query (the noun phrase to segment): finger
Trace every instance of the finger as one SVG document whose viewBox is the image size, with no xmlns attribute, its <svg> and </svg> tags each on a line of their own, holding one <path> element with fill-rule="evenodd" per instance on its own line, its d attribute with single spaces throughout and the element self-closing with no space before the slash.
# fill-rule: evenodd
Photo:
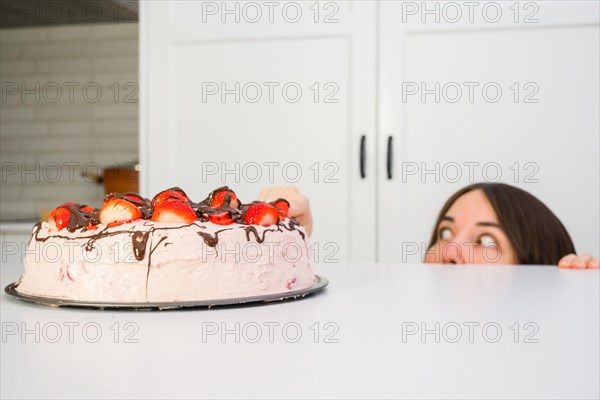
<svg viewBox="0 0 600 400">
<path fill-rule="evenodd" d="M 587 264 L 592 258 L 591 254 L 587 253 L 582 253 L 576 257 L 576 258 L 575 262 L 574 260 L 575 268 L 586 268 Z"/>
<path fill-rule="evenodd" d="M 264 198 L 260 200 L 264 202 L 271 202 L 272 200 L 273 194 L 275 191 L 275 189 L 273 188 L 269 188 L 267 192 L 266 191 Z"/>
<path fill-rule="evenodd" d="M 289 192 L 288 192 L 287 188 L 283 187 L 275 187 L 270 193 L 270 201 L 274 201 L 281 198 L 290 201 L 293 196 L 290 196 Z"/>
<path fill-rule="evenodd" d="M 281 191 L 281 187 L 271 187 L 263 190 L 259 195 L 258 200 L 264 202 L 268 202 L 272 201 L 277 198 L 277 194 Z"/>
<path fill-rule="evenodd" d="M 257 197 L 257 200 L 260 201 L 264 202 L 267 197 L 269 189 L 267 188 L 261 191 Z"/>
<path fill-rule="evenodd" d="M 292 200 L 292 201 L 287 200 L 290 202 L 290 207 L 288 211 L 289 216 L 293 217 L 297 217 L 301 216 L 305 213 L 305 209 L 296 201 Z"/>
<path fill-rule="evenodd" d="M 264 202 L 271 202 L 280 198 L 287 200 L 290 204 L 290 207 L 288 211 L 288 216 L 300 219 L 309 211 L 309 203 L 307 198 L 300 193 L 296 186 L 292 185 L 284 187 L 279 186 L 263 189 L 258 196 L 258 200 Z"/>
<path fill-rule="evenodd" d="M 285 189 L 286 189 L 286 192 L 293 194 L 299 194 L 299 191 L 296 186 L 292 185 L 288 185 Z"/>
<path fill-rule="evenodd" d="M 586 269 L 587 259 L 586 255 L 579 255 L 575 257 L 571 264 L 571 268 L 580 269 Z"/>
<path fill-rule="evenodd" d="M 593 259 L 592 255 L 589 253 L 583 253 L 578 256 L 581 260 L 587 262 L 592 259 Z"/>
<path fill-rule="evenodd" d="M 576 257 L 576 255 L 574 254 L 569 254 L 565 256 L 559 261 L 559 267 L 562 268 L 571 268 L 572 265 Z"/>
<path fill-rule="evenodd" d="M 586 267 L 589 269 L 599 269 L 600 267 L 600 258 L 591 258 L 587 263 Z"/>
<path fill-rule="evenodd" d="M 260 194 L 258 199 L 257 200 L 265 202 L 273 196 L 273 193 L 275 193 L 280 189 L 277 187 L 269 187 L 264 189 L 263 189 Z"/>
<path fill-rule="evenodd" d="M 309 210 L 309 206 L 308 199 L 301 195 L 298 195 L 290 201 L 290 208 L 288 212 L 290 216 L 294 216 L 294 217 L 303 215 Z"/>
</svg>

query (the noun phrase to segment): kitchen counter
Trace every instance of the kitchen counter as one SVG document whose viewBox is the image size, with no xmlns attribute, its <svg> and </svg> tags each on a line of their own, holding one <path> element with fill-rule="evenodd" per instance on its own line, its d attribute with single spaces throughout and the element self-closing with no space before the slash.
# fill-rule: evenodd
<svg viewBox="0 0 600 400">
<path fill-rule="evenodd" d="M 600 271 L 561 270 L 551 266 L 447 266 L 360 264 L 318 265 L 317 272 L 331 279 L 325 292 L 300 300 L 256 306 L 153 312 L 104 311 L 42 307 L 19 301 L 2 293 L 0 309 L 2 323 L 1 394 L 2 398 L 132 398 L 251 397 L 255 398 L 310 397 L 348 397 L 557 398 L 599 398 Z M 0 267 L 2 287 L 19 278 L 22 263 L 12 255 Z"/>
<path fill-rule="evenodd" d="M 31 235 L 33 227 L 37 221 L 33 220 L 28 221 L 0 221 L 0 233 L 17 234 L 24 234 Z"/>
<path fill-rule="evenodd" d="M 25 247 L 31 236 L 33 227 L 37 221 L 33 219 L 24 220 L 0 220 L 0 246 L 2 257 L 2 262 L 9 255 L 25 251 Z M 0 271 L 3 273 L 1 269 L 4 266 L 0 265 Z"/>
</svg>

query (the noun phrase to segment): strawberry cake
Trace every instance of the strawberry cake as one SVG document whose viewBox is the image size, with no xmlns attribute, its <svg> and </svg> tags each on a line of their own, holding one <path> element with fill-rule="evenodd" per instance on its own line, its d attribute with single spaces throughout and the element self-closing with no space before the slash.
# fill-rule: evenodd
<svg viewBox="0 0 600 400">
<path fill-rule="evenodd" d="M 151 201 L 134 193 L 106 195 L 101 209 L 74 203 L 65 203 L 53 210 L 47 222 L 39 222 L 34 227 L 25 258 L 25 272 L 15 288 L 19 293 L 41 297 L 93 302 L 130 303 L 204 301 L 281 294 L 313 287 L 318 281 L 312 270 L 308 239 L 305 229 L 294 219 L 287 216 L 289 203 L 282 198 L 269 203 L 257 202 L 243 204 L 231 189 L 224 187 L 212 191 L 203 201 L 193 202 L 180 187 L 159 192 Z"/>
</svg>

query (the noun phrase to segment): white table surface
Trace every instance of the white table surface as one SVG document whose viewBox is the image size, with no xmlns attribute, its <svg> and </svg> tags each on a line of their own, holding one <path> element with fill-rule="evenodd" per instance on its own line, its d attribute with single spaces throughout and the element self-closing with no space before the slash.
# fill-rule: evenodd
<svg viewBox="0 0 600 400">
<path fill-rule="evenodd" d="M 265 398 L 300 397 L 521 398 L 599 398 L 600 365 L 599 332 L 600 272 L 561 270 L 555 267 L 507 266 L 354 265 L 332 264 L 318 266 L 317 272 L 331 279 L 330 285 L 323 293 L 297 301 L 252 307 L 156 312 L 121 312 L 42 307 L 18 301 L 2 293 L 0 306 L 2 323 L 1 362 L 1 398 L 153 398 L 244 397 Z M 19 260 L 10 259 L 0 266 L 2 288 L 17 279 L 23 268 Z M 439 321 L 440 342 L 436 344 L 435 335 L 408 335 L 409 329 L 423 323 L 434 332 Z M 212 329 L 232 331 L 223 338 L 219 333 L 210 335 Z M 476 323 L 471 343 L 467 323 Z M 462 327 L 462 337 L 456 343 L 456 326 Z M 503 335 L 493 344 L 499 326 Z M 125 343 L 128 334 L 138 343 Z M 21 337 L 23 328 L 34 332 Z M 514 322 L 519 324 L 517 343 Z M 257 339 L 257 327 L 263 334 Z M 486 335 L 481 329 L 487 323 Z"/>
</svg>

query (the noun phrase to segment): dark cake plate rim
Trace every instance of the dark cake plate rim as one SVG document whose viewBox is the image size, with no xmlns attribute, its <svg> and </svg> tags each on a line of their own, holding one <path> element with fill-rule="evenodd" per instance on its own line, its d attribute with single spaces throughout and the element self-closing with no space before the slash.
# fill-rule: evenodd
<svg viewBox="0 0 600 400">
<path fill-rule="evenodd" d="M 307 296 L 318 292 L 322 290 L 329 284 L 329 280 L 325 277 L 321 275 L 315 275 L 319 281 L 312 287 L 288 292 L 236 298 L 194 301 L 170 302 L 139 302 L 129 303 L 107 302 L 83 301 L 44 297 L 25 294 L 17 291 L 18 282 L 13 282 L 5 287 L 5 293 L 17 299 L 28 302 L 50 307 L 62 307 L 83 308 L 101 310 L 149 311 L 154 310 L 180 310 L 197 308 L 230 307 L 249 305 L 258 305 L 262 303 L 269 303 L 301 299 Z"/>
</svg>

